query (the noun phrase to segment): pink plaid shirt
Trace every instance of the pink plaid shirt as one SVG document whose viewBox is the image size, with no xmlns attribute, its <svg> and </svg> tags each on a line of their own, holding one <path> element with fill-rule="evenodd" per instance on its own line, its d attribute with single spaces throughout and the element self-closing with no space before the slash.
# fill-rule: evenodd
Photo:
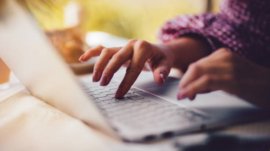
<svg viewBox="0 0 270 151">
<path fill-rule="evenodd" d="M 224 47 L 230 48 L 234 52 L 239 54 L 259 64 L 270 67 L 270 0 L 224 0 L 221 6 L 221 11 L 217 14 L 212 14 L 208 13 L 199 15 L 191 16 L 180 16 L 173 19 L 164 24 L 160 31 L 159 38 L 162 42 L 167 42 L 174 39 L 187 35 L 196 35 L 201 37 L 205 39 L 211 46 L 213 51 L 219 48 Z"/>
</svg>

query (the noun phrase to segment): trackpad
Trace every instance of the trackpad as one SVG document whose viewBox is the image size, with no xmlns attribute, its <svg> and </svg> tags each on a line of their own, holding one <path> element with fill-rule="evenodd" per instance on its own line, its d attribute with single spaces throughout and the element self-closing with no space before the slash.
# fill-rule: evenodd
<svg viewBox="0 0 270 151">
<path fill-rule="evenodd" d="M 194 101 L 190 101 L 189 99 L 180 100 L 182 101 L 177 100 L 177 94 L 179 90 L 178 86 L 180 81 L 179 79 L 173 77 L 169 77 L 167 78 L 165 83 L 161 86 L 155 83 L 153 76 L 151 72 L 142 72 L 136 81 L 134 85 L 136 87 L 149 92 L 153 94 L 169 100 L 174 102 L 177 104 L 185 105 L 185 106 L 199 109 L 220 108 L 220 107 L 227 108 L 254 108 L 254 106 L 247 102 L 234 96 L 228 94 L 222 91 L 218 91 L 210 93 L 197 95 L 196 99 Z M 122 78 L 125 72 L 124 70 L 120 70 L 120 72 L 118 72 L 118 76 L 116 76 L 118 80 Z"/>
<path fill-rule="evenodd" d="M 155 83 L 152 77 L 152 80 L 145 81 L 143 82 L 139 82 L 139 81 L 135 83 L 135 87 L 136 87 L 149 92 L 156 95 L 160 96 L 167 99 L 174 100 L 176 101 L 177 100 L 176 97 L 179 90 L 178 91 L 178 87 L 179 79 L 174 78 L 172 77 L 168 77 L 165 83 L 161 86 Z"/>
</svg>

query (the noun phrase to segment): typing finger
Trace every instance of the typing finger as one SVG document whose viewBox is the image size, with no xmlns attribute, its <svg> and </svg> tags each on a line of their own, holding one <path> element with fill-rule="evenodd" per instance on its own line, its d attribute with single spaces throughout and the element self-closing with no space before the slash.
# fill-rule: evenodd
<svg viewBox="0 0 270 151">
<path fill-rule="evenodd" d="M 186 87 L 180 90 L 180 91 L 177 97 L 179 98 L 177 99 L 181 99 L 188 98 L 192 100 L 195 98 L 196 94 L 201 93 L 208 92 L 213 89 L 212 80 L 214 80 L 209 77 L 210 76 L 202 76 L 191 83 Z"/>
<path fill-rule="evenodd" d="M 104 47 L 100 45 L 100 46 L 95 47 L 90 49 L 84 53 L 84 54 L 80 56 L 79 61 L 83 62 L 86 61 L 92 57 L 100 55 L 101 51 L 105 48 Z"/>
<path fill-rule="evenodd" d="M 147 43 L 146 43 L 143 41 L 138 41 L 134 46 L 134 50 L 130 65 L 127 69 L 126 73 L 123 80 L 120 85 L 116 93 L 115 97 L 117 98 L 121 98 L 125 95 L 136 80 L 139 75 L 141 72 L 148 58 L 150 58 L 151 54 L 151 44 Z"/>
<path fill-rule="evenodd" d="M 102 73 L 107 64 L 111 58 L 118 50 L 117 48 L 104 48 L 102 51 L 98 60 L 95 64 L 93 74 L 93 81 L 95 82 L 99 81 L 102 75 Z"/>
<path fill-rule="evenodd" d="M 101 85 L 103 86 L 108 85 L 108 84 L 111 80 L 114 74 L 121 66 L 125 64 L 125 62 L 126 62 L 131 59 L 133 52 L 133 43 L 129 42 L 131 43 L 128 44 L 117 52 L 117 53 L 114 54 L 106 66 L 103 72 L 101 81 Z"/>
<path fill-rule="evenodd" d="M 185 88 L 190 83 L 195 80 L 201 75 L 202 75 L 204 71 L 203 70 L 202 66 L 195 63 L 193 64 L 192 64 L 189 66 L 187 71 L 183 76 L 181 80 L 179 85 L 180 89 Z"/>
<path fill-rule="evenodd" d="M 229 74 L 225 74 L 222 73 L 218 74 L 208 74 L 202 75 L 197 79 L 193 81 L 186 87 L 180 90 L 179 94 L 178 95 L 178 99 L 189 98 L 192 100 L 195 98 L 196 94 L 209 92 L 217 90 L 225 90 L 225 91 L 229 88 L 227 87 L 232 87 L 234 83 L 232 80 L 233 77 Z"/>
</svg>

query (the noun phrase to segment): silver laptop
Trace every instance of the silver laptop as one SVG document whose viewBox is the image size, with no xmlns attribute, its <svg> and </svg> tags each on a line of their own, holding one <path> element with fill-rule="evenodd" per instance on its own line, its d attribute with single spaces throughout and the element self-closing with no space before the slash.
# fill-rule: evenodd
<svg viewBox="0 0 270 151">
<path fill-rule="evenodd" d="M 114 94 L 126 70 L 120 70 L 114 77 L 112 82 L 106 87 L 99 86 L 98 83 L 92 83 L 90 76 L 76 78 L 51 45 L 44 34 L 25 11 L 13 1 L 8 1 L 6 5 L 6 11 L 2 12 L 0 22 L 0 55 L 30 92 L 35 96 L 43 100 L 68 114 L 81 120 L 91 127 L 98 129 L 112 136 L 128 141 L 149 141 L 164 138 L 215 128 L 222 127 L 241 122 L 247 121 L 261 117 L 261 110 L 250 104 L 240 99 L 222 92 L 217 92 L 198 96 L 196 100 L 192 102 L 188 100 L 176 101 L 177 86 L 180 79 L 173 78 L 169 78 L 164 86 L 160 87 L 154 84 L 151 73 L 145 72 L 142 73 L 135 84 L 122 101 L 114 98 Z"/>
</svg>

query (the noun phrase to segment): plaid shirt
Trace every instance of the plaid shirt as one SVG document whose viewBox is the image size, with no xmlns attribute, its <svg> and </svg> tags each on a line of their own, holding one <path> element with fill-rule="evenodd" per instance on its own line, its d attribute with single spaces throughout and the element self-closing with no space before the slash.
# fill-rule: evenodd
<svg viewBox="0 0 270 151">
<path fill-rule="evenodd" d="M 221 6 L 221 11 L 215 15 L 210 13 L 192 16 L 180 16 L 173 19 L 167 22 L 163 26 L 160 31 L 159 38 L 162 42 L 167 42 L 174 39 L 178 38 L 182 36 L 191 35 L 196 35 L 201 37 L 205 39 L 211 45 L 212 49 L 211 51 L 217 50 L 218 48 L 225 47 L 230 48 L 234 52 L 239 54 L 259 64 L 270 67 L 270 0 L 224 0 Z"/>
</svg>

